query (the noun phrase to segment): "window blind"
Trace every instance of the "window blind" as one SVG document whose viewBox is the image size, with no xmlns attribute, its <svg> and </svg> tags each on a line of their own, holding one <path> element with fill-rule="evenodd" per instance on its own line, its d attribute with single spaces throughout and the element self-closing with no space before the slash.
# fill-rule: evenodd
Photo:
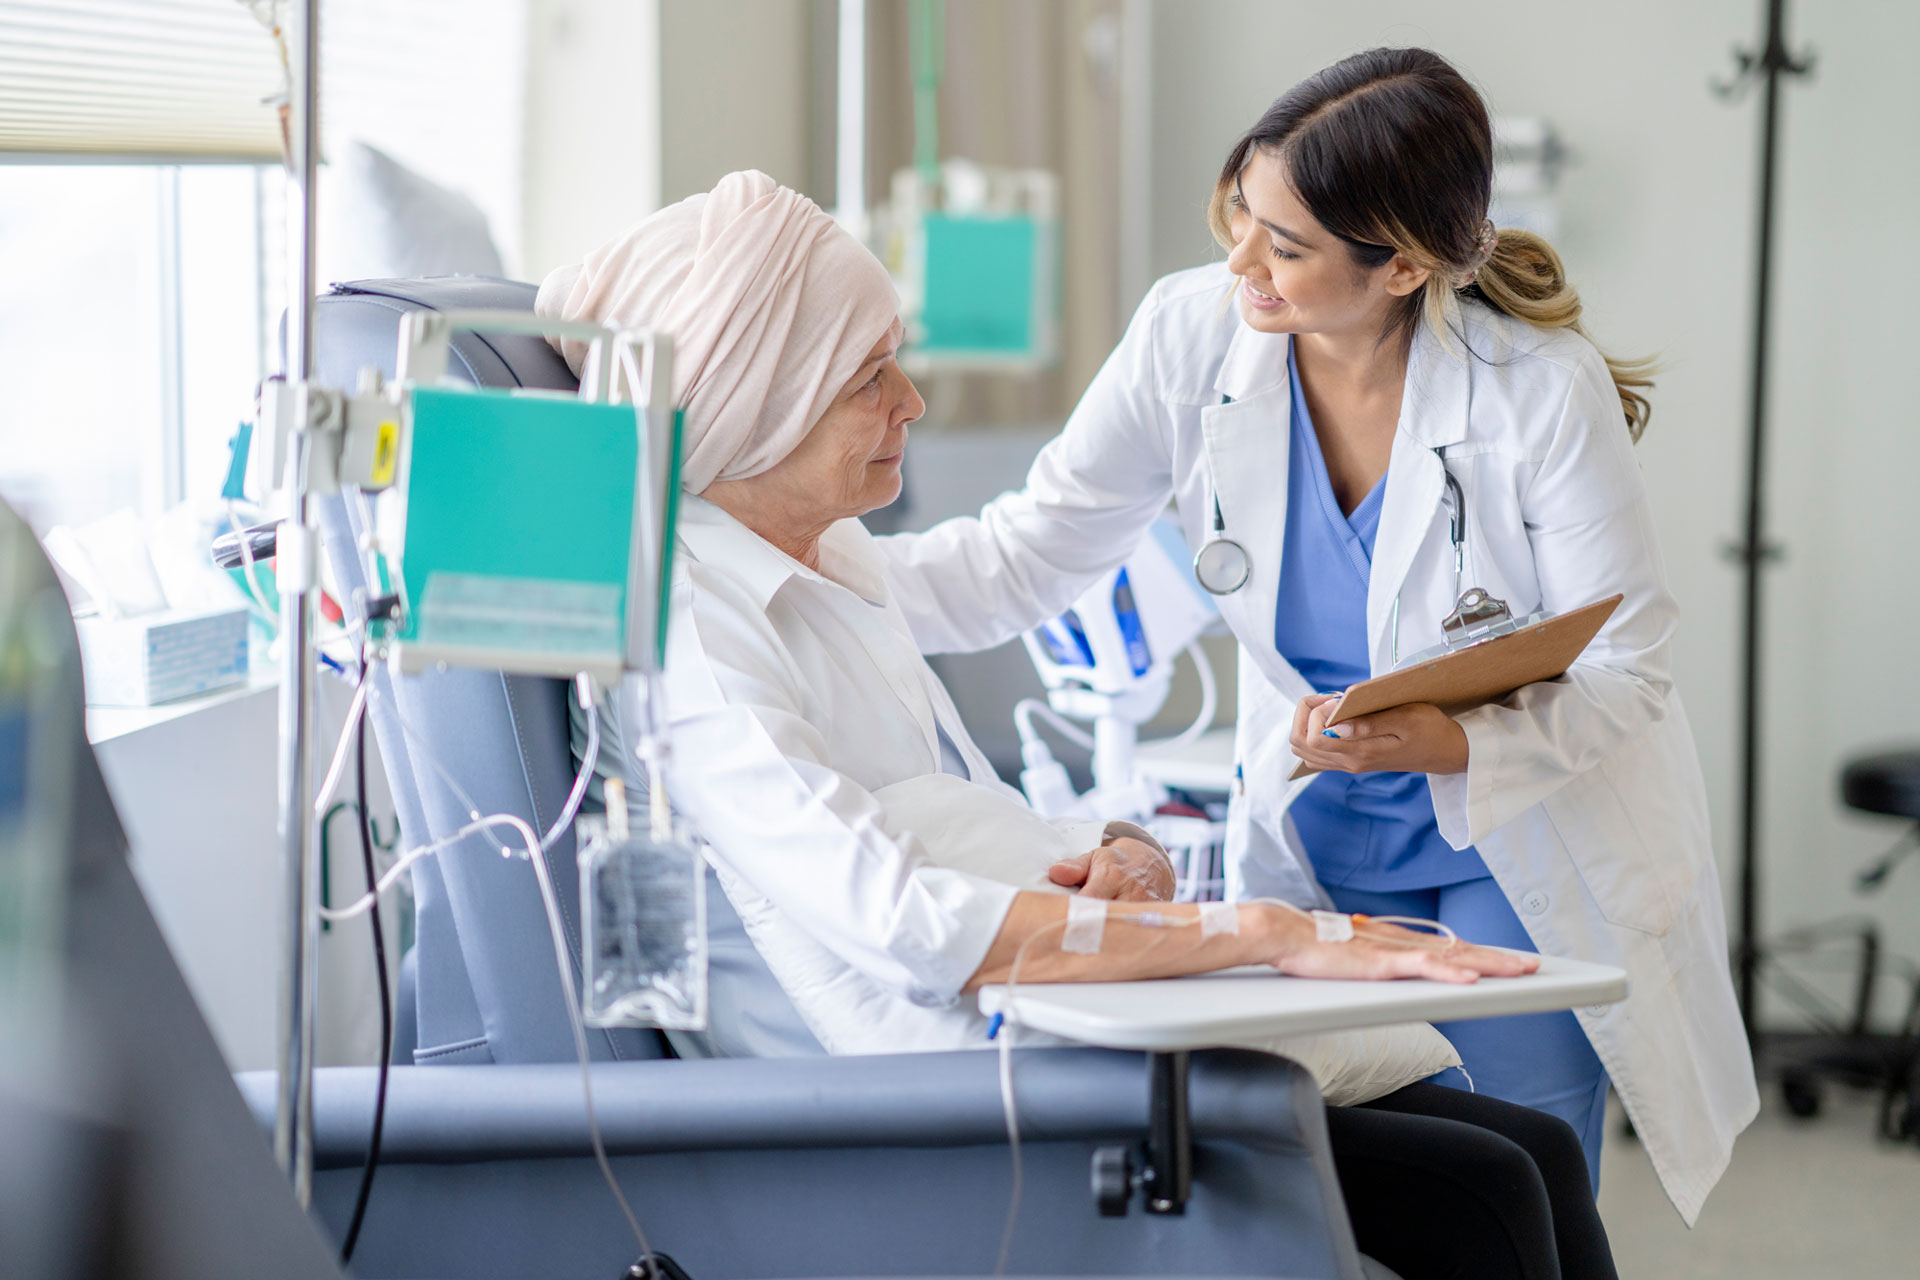
<svg viewBox="0 0 1920 1280">
<path fill-rule="evenodd" d="M 284 72 L 274 39 L 240 0 L 0 0 L 0 160 L 36 160 L 69 157 L 147 161 L 276 161 L 281 154 L 279 115 L 266 100 L 284 90 Z"/>
</svg>

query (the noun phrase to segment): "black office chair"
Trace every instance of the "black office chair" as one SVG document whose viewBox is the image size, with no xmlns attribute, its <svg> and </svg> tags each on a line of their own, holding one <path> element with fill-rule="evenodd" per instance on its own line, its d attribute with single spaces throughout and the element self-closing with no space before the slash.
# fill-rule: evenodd
<svg viewBox="0 0 1920 1280">
<path fill-rule="evenodd" d="M 1842 1010 L 1777 962 L 1768 965 L 1774 989 L 1789 998 L 1815 1025 L 1811 1033 L 1772 1036 L 1783 1098 L 1790 1112 L 1807 1119 L 1820 1113 L 1827 1079 L 1881 1092 L 1880 1129 L 1888 1139 L 1920 1139 L 1920 971 L 1906 961 L 1900 974 L 1890 974 L 1876 922 L 1864 917 L 1846 917 L 1806 927 L 1776 940 L 1768 949 L 1773 962 L 1790 955 L 1832 954 L 1833 947 L 1850 943 L 1857 949 L 1851 1009 Z M 1856 888 L 1865 895 L 1878 891 L 1902 861 L 1920 847 L 1920 748 L 1876 752 L 1850 760 L 1840 774 L 1840 797 L 1850 809 L 1904 819 L 1909 825 L 1892 847 L 1856 877 Z M 1899 1029 L 1892 1033 L 1873 1031 L 1871 1017 L 1875 996 L 1884 978 L 1905 981 L 1908 999 Z"/>
</svg>

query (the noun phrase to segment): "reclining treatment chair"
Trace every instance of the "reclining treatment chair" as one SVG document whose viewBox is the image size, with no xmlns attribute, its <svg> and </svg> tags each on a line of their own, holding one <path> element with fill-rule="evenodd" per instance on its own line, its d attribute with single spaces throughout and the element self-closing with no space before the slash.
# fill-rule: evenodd
<svg viewBox="0 0 1920 1280">
<path fill-rule="evenodd" d="M 753 1052 L 783 1057 L 675 1061 L 657 1032 L 592 1031 L 596 1101 L 614 1165 L 655 1248 L 672 1255 L 696 1278 L 986 1274 L 999 1248 L 1011 1178 L 994 1053 L 826 1058 L 788 1005 L 749 1018 Z M 638 1251 L 589 1153 L 577 1064 L 532 869 L 481 835 L 416 865 L 417 943 L 409 959 L 412 1063 L 394 1068 L 382 1158 L 354 1267 L 361 1276 L 619 1276 Z M 1352 1278 L 1363 1274 L 1333 1174 L 1320 1097 L 1296 1064 L 1243 1050 L 1194 1053 L 1190 1073 L 1193 1190 L 1184 1215 L 1100 1216 L 1088 1187 L 1095 1151 L 1144 1139 L 1150 1117 L 1146 1056 L 1085 1048 L 1017 1051 L 1026 1188 L 1010 1263 L 1012 1274 L 1214 1274 Z M 566 681 L 454 669 L 393 681 L 380 669 L 371 716 L 408 846 L 443 836 L 467 821 L 467 808 L 419 747 L 423 744 L 483 812 L 512 812 L 545 831 L 572 784 Z M 400 314 L 410 309 L 531 309 L 536 291 L 527 284 L 461 277 L 339 285 L 318 303 L 316 377 L 349 388 L 365 365 L 392 375 Z M 366 1151 L 374 1084 L 373 1068 L 322 1069 L 316 1081 L 316 1212 L 336 1234 L 344 1229 Z M 449 370 L 481 387 L 575 388 L 564 362 L 539 338 L 457 335 Z M 759 960 L 713 885 L 713 1005 L 726 1008 Z M 343 593 L 364 587 L 351 542 L 358 519 L 351 501 L 327 503 L 323 534 Z M 577 969 L 580 947 L 574 843 L 569 832 L 549 855 Z M 243 1080 L 258 1113 L 271 1124 L 271 1077 Z M 414 741 L 391 713 L 396 695 Z"/>
</svg>

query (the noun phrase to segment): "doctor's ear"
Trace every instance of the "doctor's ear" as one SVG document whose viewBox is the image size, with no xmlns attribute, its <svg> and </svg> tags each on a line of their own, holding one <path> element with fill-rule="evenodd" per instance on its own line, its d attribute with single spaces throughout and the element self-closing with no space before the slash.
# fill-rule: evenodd
<svg viewBox="0 0 1920 1280">
<path fill-rule="evenodd" d="M 1413 293 L 1424 285 L 1433 273 L 1429 268 L 1416 266 L 1403 253 L 1397 253 L 1379 269 L 1383 274 L 1383 282 L 1388 293 L 1396 297 L 1404 297 Z"/>
</svg>

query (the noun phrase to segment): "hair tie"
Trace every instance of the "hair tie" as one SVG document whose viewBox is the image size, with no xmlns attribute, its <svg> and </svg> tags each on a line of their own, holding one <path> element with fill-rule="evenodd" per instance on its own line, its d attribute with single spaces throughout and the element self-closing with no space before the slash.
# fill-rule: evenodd
<svg viewBox="0 0 1920 1280">
<path fill-rule="evenodd" d="M 1478 273 L 1492 257 L 1499 243 L 1497 231 L 1493 222 L 1485 219 L 1477 236 L 1474 253 L 1461 288 L 1472 285 L 1475 281 Z"/>
</svg>

